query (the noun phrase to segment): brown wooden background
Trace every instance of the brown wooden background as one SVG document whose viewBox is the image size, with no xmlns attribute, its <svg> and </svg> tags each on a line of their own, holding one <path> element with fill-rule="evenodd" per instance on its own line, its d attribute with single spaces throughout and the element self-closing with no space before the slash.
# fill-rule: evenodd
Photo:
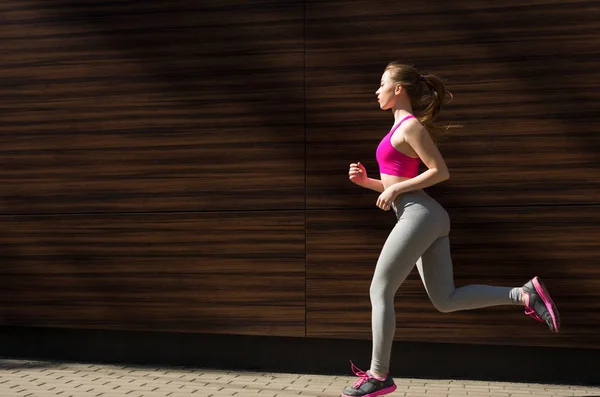
<svg viewBox="0 0 600 397">
<path fill-rule="evenodd" d="M 600 112 L 599 5 L 593 1 L 452 2 L 314 1 L 210 1 L 132 2 L 9 0 L 0 5 L 1 96 L 0 145 L 0 324 L 78 328 L 181 331 L 236 334 L 367 339 L 370 335 L 368 288 L 375 261 L 395 217 L 374 207 L 376 194 L 351 185 L 346 176 L 348 163 L 360 159 L 375 177 L 374 151 L 379 139 L 391 127 L 392 117 L 378 109 L 374 94 L 384 65 L 395 58 L 446 77 L 456 97 L 445 116 L 466 126 L 439 145 L 451 170 L 451 180 L 428 191 L 448 209 L 453 223 L 452 242 L 457 286 L 473 283 L 519 286 L 534 275 L 543 277 L 561 309 L 563 329 L 557 336 L 513 306 L 447 314 L 434 311 L 415 272 L 397 294 L 398 340 L 600 348 L 600 161 Z"/>
</svg>

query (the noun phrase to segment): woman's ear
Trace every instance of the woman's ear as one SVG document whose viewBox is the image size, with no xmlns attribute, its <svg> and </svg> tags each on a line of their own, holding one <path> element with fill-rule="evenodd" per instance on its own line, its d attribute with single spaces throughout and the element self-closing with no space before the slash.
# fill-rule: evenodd
<svg viewBox="0 0 600 397">
<path fill-rule="evenodd" d="M 397 84 L 395 88 L 394 94 L 397 95 L 399 95 L 402 91 L 404 89 L 401 84 Z"/>
</svg>

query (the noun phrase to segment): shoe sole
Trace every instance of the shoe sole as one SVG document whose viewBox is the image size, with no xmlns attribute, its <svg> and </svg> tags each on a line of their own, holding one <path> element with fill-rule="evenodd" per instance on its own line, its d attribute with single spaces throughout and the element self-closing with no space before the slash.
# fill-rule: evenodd
<svg viewBox="0 0 600 397">
<path fill-rule="evenodd" d="M 359 397 L 375 397 L 391 393 L 396 390 L 397 386 L 395 384 L 385 389 L 380 390 L 372 393 L 361 396 Z M 359 396 L 354 396 L 346 395 L 342 393 L 340 397 L 357 397 Z"/>
<path fill-rule="evenodd" d="M 538 277 L 534 277 L 532 280 L 535 289 L 538 294 L 542 298 L 547 309 L 550 313 L 552 318 L 554 328 L 553 331 L 558 333 L 560 326 L 560 316 L 558 310 L 546 288 L 544 284 Z"/>
</svg>

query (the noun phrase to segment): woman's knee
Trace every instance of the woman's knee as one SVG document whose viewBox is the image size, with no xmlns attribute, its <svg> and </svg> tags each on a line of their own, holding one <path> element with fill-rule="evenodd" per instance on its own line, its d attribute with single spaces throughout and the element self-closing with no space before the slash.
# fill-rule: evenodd
<svg viewBox="0 0 600 397">
<path fill-rule="evenodd" d="M 375 282 L 372 282 L 370 288 L 369 293 L 372 304 L 376 304 L 380 301 L 384 299 L 383 298 L 381 287 L 380 289 Z"/>
<path fill-rule="evenodd" d="M 371 284 L 369 294 L 370 292 L 370 299 L 373 306 L 384 305 L 390 302 L 393 304 L 394 295 L 384 283 L 378 283 L 374 281 Z"/>
</svg>

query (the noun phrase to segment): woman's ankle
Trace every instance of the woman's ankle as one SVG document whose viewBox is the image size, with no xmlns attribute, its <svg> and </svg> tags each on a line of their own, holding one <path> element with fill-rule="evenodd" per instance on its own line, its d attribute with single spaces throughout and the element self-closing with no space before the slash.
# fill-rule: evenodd
<svg viewBox="0 0 600 397">
<path fill-rule="evenodd" d="M 372 371 L 374 370 L 369 370 L 369 373 L 370 375 L 378 380 L 383 381 L 387 378 L 387 373 L 383 374 L 378 372 Z"/>
</svg>

